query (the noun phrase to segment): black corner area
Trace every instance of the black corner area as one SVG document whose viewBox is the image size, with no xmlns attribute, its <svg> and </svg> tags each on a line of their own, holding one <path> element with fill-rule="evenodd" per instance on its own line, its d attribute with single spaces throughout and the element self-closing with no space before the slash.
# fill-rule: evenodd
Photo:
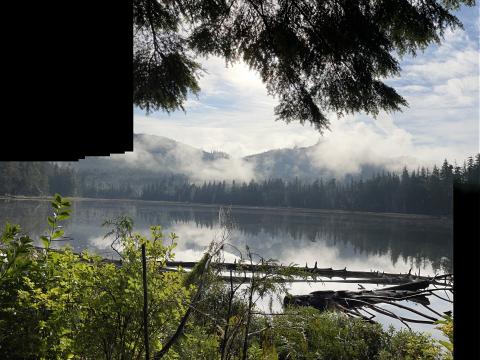
<svg viewBox="0 0 480 360">
<path fill-rule="evenodd" d="M 454 289 L 454 359 L 480 359 L 479 333 L 480 315 L 479 309 L 480 305 L 479 288 L 480 281 L 479 274 L 480 249 L 479 244 L 480 237 L 479 233 L 480 223 L 480 185 L 461 185 L 455 184 L 454 189 L 454 272 L 455 276 Z"/>
<path fill-rule="evenodd" d="M 133 48 L 132 19 L 132 3 L 128 1 L 104 1 L 100 2 L 31 3 L 26 8 L 24 3 L 13 4 L 11 14 L 21 14 L 22 26 L 4 25 L 6 37 L 2 59 L 6 62 L 2 76 L 3 98 L 3 111 L 0 147 L 0 161 L 73 161 L 89 156 L 109 155 L 133 150 L 132 59 Z M 21 21 L 13 15 L 11 22 Z"/>
</svg>

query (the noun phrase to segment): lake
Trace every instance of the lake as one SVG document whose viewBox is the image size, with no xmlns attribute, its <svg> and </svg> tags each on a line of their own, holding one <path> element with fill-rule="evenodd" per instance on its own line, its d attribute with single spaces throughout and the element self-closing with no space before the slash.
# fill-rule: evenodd
<svg viewBox="0 0 480 360">
<path fill-rule="evenodd" d="M 453 228 L 451 219 L 395 214 L 354 213 L 292 209 L 236 208 L 230 209 L 233 229 L 229 242 L 242 251 L 246 244 L 255 253 L 265 258 L 273 258 L 284 264 L 312 265 L 317 261 L 318 267 L 365 271 L 374 270 L 399 273 L 409 272 L 430 275 L 452 271 L 453 245 Z M 188 261 L 199 259 L 210 242 L 221 233 L 218 214 L 220 207 L 185 204 L 169 204 L 160 202 L 117 200 L 78 199 L 72 203 L 72 218 L 65 222 L 65 235 L 73 238 L 68 243 L 77 251 L 89 249 L 105 257 L 113 257 L 114 253 L 110 247 L 111 240 L 103 237 L 109 229 L 101 226 L 104 220 L 123 215 L 132 217 L 137 231 L 148 235 L 150 225 L 161 225 L 165 233 L 175 232 L 179 236 L 175 260 Z M 36 238 L 43 234 L 47 226 L 46 218 L 51 214 L 50 202 L 40 200 L 9 200 L 0 200 L 0 224 L 2 228 L 7 221 L 20 224 L 25 232 Z M 290 285 L 291 294 L 305 294 L 315 290 L 333 289 L 357 290 L 358 284 L 328 283 L 297 283 Z M 430 296 L 431 305 L 438 311 L 452 310 L 450 304 Z M 440 333 L 430 325 L 412 324 L 413 329 L 431 332 L 436 337 L 441 337 Z M 378 319 L 383 325 L 390 324 L 397 328 L 403 327 L 400 322 L 379 315 Z M 396 309 L 396 313 L 412 318 L 418 318 L 407 312 Z M 232 255 L 226 255 L 229 261 L 239 254 L 232 248 Z M 364 285 L 367 289 L 376 288 L 376 285 Z"/>
</svg>

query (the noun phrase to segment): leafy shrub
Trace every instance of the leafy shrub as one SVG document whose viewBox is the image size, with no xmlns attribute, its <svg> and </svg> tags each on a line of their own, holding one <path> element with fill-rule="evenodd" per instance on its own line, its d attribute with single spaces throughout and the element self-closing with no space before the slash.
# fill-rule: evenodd
<svg viewBox="0 0 480 360">
<path fill-rule="evenodd" d="M 396 332 L 392 328 L 388 331 L 383 330 L 380 324 L 372 324 L 359 319 L 352 319 L 343 314 L 332 312 L 321 312 L 312 308 L 291 308 L 286 316 L 279 316 L 274 319 L 274 329 L 275 344 L 279 359 L 366 359 L 392 360 L 401 359 L 442 359 L 440 348 L 432 338 L 425 334 L 404 330 Z"/>
<path fill-rule="evenodd" d="M 430 336 L 420 333 L 407 330 L 403 330 L 395 332 L 391 329 L 388 334 L 389 340 L 387 343 L 386 348 L 381 351 L 379 355 L 379 359 L 384 360 L 404 359 L 408 360 L 421 359 L 431 360 L 438 359 L 442 359 L 442 353 L 440 348 Z"/>
<path fill-rule="evenodd" d="M 363 321 L 349 318 L 345 315 L 331 312 L 322 313 L 312 308 L 292 308 L 289 315 L 283 316 L 277 316 L 274 320 L 275 342 L 280 359 L 288 358 L 293 359 L 373 359 L 378 352 L 385 344 L 385 336 L 380 325 L 367 323 Z"/>
<path fill-rule="evenodd" d="M 437 321 L 438 327 L 437 325 L 437 329 L 441 330 L 448 339 L 448 341 L 442 340 L 438 342 L 445 348 L 446 352 L 446 359 L 453 359 L 453 317 L 450 315 L 445 315 L 443 319 Z"/>
<path fill-rule="evenodd" d="M 61 252 L 50 250 L 50 243 L 63 235 L 59 222 L 68 218 L 68 202 L 57 196 L 52 205 L 55 210 L 54 216 L 49 218 L 49 235 L 42 236 L 45 249 L 33 248 L 33 240 L 20 233 L 20 227 L 7 224 L 2 236 L 1 256 L 2 260 L 0 290 L 0 351 L 5 359 L 62 359 L 71 358 L 94 359 L 134 359 L 144 357 L 143 332 L 143 314 L 142 269 L 140 244 L 145 243 L 148 260 L 147 274 L 149 294 L 149 334 L 152 351 L 158 350 L 174 330 L 187 307 L 189 298 L 194 286 L 184 287 L 182 272 L 163 272 L 159 271 L 173 256 L 175 235 L 170 238 L 171 244 L 166 245 L 159 227 L 151 227 L 151 239 L 124 231 L 121 240 L 122 267 L 114 263 L 106 263 L 99 258 L 85 253 L 76 256 L 68 247 Z"/>
</svg>

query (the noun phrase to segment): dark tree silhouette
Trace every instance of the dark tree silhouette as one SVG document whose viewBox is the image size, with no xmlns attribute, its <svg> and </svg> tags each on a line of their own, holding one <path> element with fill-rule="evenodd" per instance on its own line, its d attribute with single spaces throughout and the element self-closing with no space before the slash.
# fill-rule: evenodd
<svg viewBox="0 0 480 360">
<path fill-rule="evenodd" d="M 399 0 L 227 0 L 134 0 L 134 104 L 147 111 L 159 109 L 169 111 L 181 108 L 189 92 L 197 93 L 199 89 L 197 79 L 201 71 L 200 64 L 194 60 L 196 55 L 215 55 L 223 57 L 228 64 L 242 60 L 260 75 L 270 94 L 278 96 L 279 102 L 274 111 L 280 120 L 312 123 L 320 132 L 330 124 L 325 114 L 331 111 L 340 115 L 361 111 L 375 115 L 381 110 L 395 111 L 408 104 L 395 90 L 383 82 L 384 78 L 400 74 L 399 56 L 416 53 L 434 42 L 440 42 L 445 29 L 463 26 L 451 12 L 462 4 L 473 6 L 474 0 L 425 0 L 421 1 Z"/>
</svg>

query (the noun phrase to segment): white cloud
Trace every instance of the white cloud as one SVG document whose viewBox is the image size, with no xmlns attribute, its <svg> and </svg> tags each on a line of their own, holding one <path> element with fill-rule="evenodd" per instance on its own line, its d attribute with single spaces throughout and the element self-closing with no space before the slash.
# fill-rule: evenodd
<svg viewBox="0 0 480 360">
<path fill-rule="evenodd" d="M 159 171 L 185 174 L 193 181 L 200 182 L 206 180 L 242 180 L 247 181 L 254 178 L 253 165 L 239 158 L 227 159 L 219 158 L 214 161 L 206 161 L 203 159 L 204 153 L 198 149 L 163 138 L 139 136 L 135 141 L 134 151 L 123 154 L 111 155 L 110 159 L 118 162 L 118 166 L 125 165 L 132 168 L 136 168 L 147 169 L 151 171 Z"/>
<path fill-rule="evenodd" d="M 191 114 L 192 122 L 179 122 L 172 118 L 153 119 L 146 117 L 135 117 L 135 132 L 166 136 L 207 151 L 216 150 L 224 151 L 236 158 L 273 149 L 298 146 L 308 146 L 314 144 L 320 136 L 312 127 L 273 121 L 273 110 L 271 116 L 264 116 L 247 111 L 223 112 L 208 114 Z"/>
<path fill-rule="evenodd" d="M 415 138 L 412 134 L 396 125 L 392 117 L 382 113 L 376 122 L 366 123 L 351 117 L 337 120 L 332 123 L 332 132 L 327 133 L 318 144 L 309 151 L 309 155 L 313 163 L 320 167 L 325 167 L 335 172 L 336 176 L 340 177 L 347 173 L 359 173 L 361 164 L 368 164 L 382 166 L 393 171 L 398 171 L 405 165 L 414 168 L 418 166 L 431 166 L 442 161 L 448 151 L 453 159 L 462 160 L 465 156 L 465 149 L 451 149 L 441 145 L 420 145 L 415 143 Z"/>
<path fill-rule="evenodd" d="M 454 51 L 444 54 L 441 52 L 435 52 L 435 60 L 430 59 L 424 62 L 411 64 L 403 67 L 402 78 L 415 78 L 419 81 L 429 83 L 427 82 L 446 80 L 458 77 L 462 77 L 476 72 L 478 64 L 478 52 L 471 48 L 467 48 L 462 51 Z M 437 59 L 441 53 L 445 57 L 442 59 Z"/>
<path fill-rule="evenodd" d="M 401 77 L 389 82 L 398 89 L 399 93 L 405 96 L 411 107 L 402 113 L 395 114 L 395 121 L 398 126 L 412 134 L 414 143 L 421 143 L 444 151 L 443 157 L 460 161 L 479 150 L 479 65 L 478 34 L 472 34 L 461 30 L 447 31 L 444 41 L 441 46 L 433 47 L 416 58 L 405 60 L 402 64 L 403 69 Z"/>
</svg>

